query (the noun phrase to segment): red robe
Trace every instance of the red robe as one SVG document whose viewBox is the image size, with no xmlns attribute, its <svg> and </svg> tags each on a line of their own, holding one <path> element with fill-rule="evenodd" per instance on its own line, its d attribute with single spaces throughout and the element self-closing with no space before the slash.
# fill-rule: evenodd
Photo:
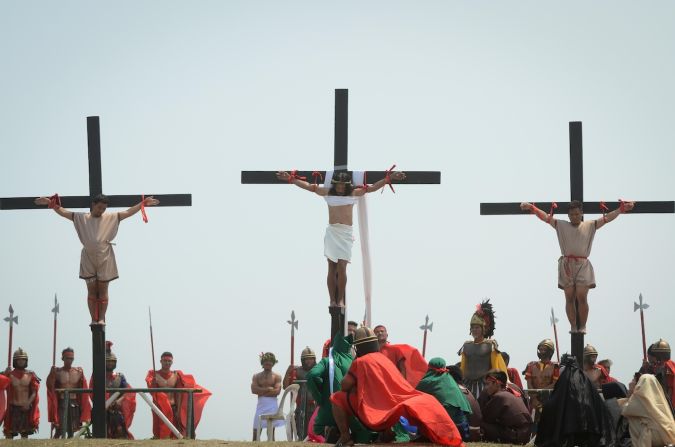
<svg viewBox="0 0 675 447">
<path fill-rule="evenodd" d="M 206 402 L 213 393 L 196 383 L 194 377 L 179 370 L 173 371 L 178 374 L 178 379 L 176 383 L 176 388 L 201 388 L 202 392 L 193 394 L 193 414 L 195 431 L 199 423 Z M 173 413 L 168 397 L 165 393 L 153 393 L 153 401 L 166 417 L 175 425 Z M 158 439 L 175 438 L 171 431 L 160 419 L 153 411 L 153 436 Z M 180 393 L 184 396 L 181 401 L 180 416 L 182 427 L 187 427 L 187 393 Z M 148 388 L 152 388 L 152 383 L 154 376 L 154 370 L 149 370 L 146 376 L 146 381 Z M 181 434 L 185 435 L 184 430 Z"/>
<path fill-rule="evenodd" d="M 509 380 L 516 385 L 522 390 L 524 389 L 520 377 L 519 371 L 515 368 L 507 368 L 507 372 Z"/>
<path fill-rule="evenodd" d="M 39 426 L 40 413 L 39 412 L 39 380 L 34 372 L 26 370 L 24 371 L 18 371 L 15 368 L 11 373 L 9 373 L 20 379 L 26 372 L 31 374 L 30 390 L 35 392 L 35 398 L 31 407 L 31 419 L 36 432 Z M 7 381 L 5 385 L 7 390 L 6 395 L 6 400 L 5 405 L 1 411 L 5 411 L 3 419 L 4 421 L 4 433 L 11 433 L 12 431 L 11 427 L 10 414 L 6 411 L 7 407 L 12 400 L 13 394 L 13 389 L 10 384 L 10 379 L 6 377 Z"/>
<path fill-rule="evenodd" d="M 136 408 L 136 397 L 135 393 L 123 393 L 124 398 L 121 403 L 121 412 L 125 422 L 125 426 L 128 434 L 128 439 L 135 439 L 129 429 L 130 425 L 132 424 Z M 109 384 L 117 377 L 118 373 L 113 373 L 111 374 L 106 372 L 106 380 Z M 93 378 L 90 378 L 90 388 L 94 388 Z M 106 392 L 106 402 L 112 393 Z M 127 382 L 125 388 L 132 388 Z"/>
<path fill-rule="evenodd" d="M 384 431 L 395 425 L 401 416 L 407 417 L 411 425 L 418 426 L 421 433 L 434 443 L 451 446 L 463 446 L 462 438 L 447 412 L 434 396 L 417 390 L 408 383 L 389 359 L 379 352 L 375 352 L 354 359 L 348 372 L 356 381 L 355 387 L 347 392 L 340 391 L 331 395 L 331 402 L 340 406 L 348 398 L 349 406 L 367 428 L 377 431 Z"/>
<path fill-rule="evenodd" d="M 9 386 L 11 382 L 7 376 L 0 374 L 0 421 L 4 420 L 4 416 L 6 409 L 6 393 L 5 391 Z"/>
<path fill-rule="evenodd" d="M 60 419 L 61 415 L 58 410 L 58 398 L 57 394 L 52 387 L 50 387 L 48 382 L 47 387 L 48 421 L 56 426 L 60 425 Z M 83 393 L 78 393 L 76 399 L 76 400 L 80 407 L 80 412 L 81 414 L 80 421 L 83 425 L 87 421 L 91 421 L 91 402 L 89 396 Z M 81 377 L 81 381 L 76 388 L 88 388 L 86 379 L 81 367 L 74 367 L 72 368 L 78 370 L 82 373 Z"/>
<path fill-rule="evenodd" d="M 415 388 L 419 382 L 426 373 L 428 369 L 428 364 L 417 349 L 407 344 L 392 344 L 388 343 L 380 347 L 380 352 L 388 358 L 398 367 L 399 362 L 403 360 L 406 373 L 406 380 Z"/>
</svg>

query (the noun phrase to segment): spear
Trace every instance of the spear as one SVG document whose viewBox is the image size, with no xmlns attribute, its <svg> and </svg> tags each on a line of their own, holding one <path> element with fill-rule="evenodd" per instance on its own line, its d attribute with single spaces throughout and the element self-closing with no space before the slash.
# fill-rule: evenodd
<svg viewBox="0 0 675 447">
<path fill-rule="evenodd" d="M 553 306 L 551 309 L 551 316 L 550 321 L 552 325 L 554 330 L 555 344 L 555 349 L 558 363 L 560 363 L 559 346 L 558 341 L 557 328 L 556 324 L 559 320 L 555 317 Z"/>
<path fill-rule="evenodd" d="M 10 368 L 11 364 L 13 333 L 13 325 L 14 323 L 18 324 L 18 316 L 14 316 L 14 311 L 12 306 L 10 303 L 9 310 L 9 317 L 5 317 L 3 320 L 9 322 L 9 337 L 8 360 L 8 368 Z"/>
<path fill-rule="evenodd" d="M 59 305 L 56 294 L 55 292 L 54 303 L 55 304 L 51 312 L 55 313 L 54 314 L 53 331 L 53 343 L 52 362 L 52 366 L 55 366 L 56 349 L 57 329 L 57 315 L 59 312 Z"/>
<path fill-rule="evenodd" d="M 291 320 L 286 320 L 291 326 L 291 360 L 292 374 L 291 379 L 295 381 L 295 377 L 294 354 L 294 337 L 295 329 L 298 329 L 298 320 L 295 319 L 295 314 L 292 309 L 291 316 Z"/>
<path fill-rule="evenodd" d="M 150 332 L 151 350 L 152 362 L 153 374 L 153 378 L 156 378 L 156 367 L 155 363 L 154 344 L 153 332 L 152 323 L 151 310 L 149 305 L 149 326 Z"/>
<path fill-rule="evenodd" d="M 424 325 L 420 326 L 420 329 L 424 331 L 423 344 L 423 349 L 422 356 L 425 357 L 427 340 L 427 333 L 428 331 L 432 331 L 433 325 L 433 321 L 430 325 L 429 322 L 429 318 L 427 314 L 426 316 Z"/>
<path fill-rule="evenodd" d="M 643 303 L 643 298 L 641 292 L 639 295 L 639 304 L 634 301 L 634 312 L 639 309 L 640 311 L 641 327 L 642 335 L 643 357 L 643 361 L 647 362 L 647 351 L 646 346 L 645 327 L 643 310 L 648 308 L 650 306 L 646 303 Z"/>
</svg>

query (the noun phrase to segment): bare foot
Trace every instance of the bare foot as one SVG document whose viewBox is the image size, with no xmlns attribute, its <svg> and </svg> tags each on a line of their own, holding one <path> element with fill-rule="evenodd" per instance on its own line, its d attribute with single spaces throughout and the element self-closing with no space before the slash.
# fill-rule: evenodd
<svg viewBox="0 0 675 447">
<path fill-rule="evenodd" d="M 354 445 L 354 443 L 350 437 L 346 437 L 346 438 L 341 436 L 335 445 L 335 447 L 339 447 L 352 446 Z"/>
</svg>

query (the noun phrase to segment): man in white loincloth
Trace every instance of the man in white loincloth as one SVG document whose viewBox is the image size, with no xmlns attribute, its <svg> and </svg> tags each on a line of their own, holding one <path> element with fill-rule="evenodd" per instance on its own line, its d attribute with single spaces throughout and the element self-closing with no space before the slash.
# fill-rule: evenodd
<svg viewBox="0 0 675 447">
<path fill-rule="evenodd" d="M 309 183 L 281 170 L 277 175 L 278 180 L 289 182 L 299 187 L 324 197 L 328 205 L 329 215 L 329 224 L 326 230 L 324 241 L 324 254 L 328 262 L 327 284 L 330 298 L 330 305 L 344 307 L 345 303 L 344 299 L 347 280 L 346 268 L 351 259 L 351 252 L 353 244 L 353 207 L 357 199 L 365 194 L 379 190 L 392 180 L 400 181 L 405 179 L 405 173 L 399 171 L 393 172 L 388 176 L 376 183 L 359 188 L 354 187 L 350 174 L 344 171 L 334 172 L 330 188 Z"/>
<path fill-rule="evenodd" d="M 255 374 L 252 379 L 251 388 L 251 392 L 258 396 L 258 400 L 255 415 L 253 421 L 253 441 L 257 441 L 257 431 L 260 425 L 260 415 L 265 414 L 272 414 L 276 413 L 278 409 L 277 396 L 280 394 L 282 381 L 280 375 L 272 371 L 273 366 L 277 363 L 275 355 L 270 352 L 260 354 L 260 361 L 263 371 Z M 273 428 L 284 426 L 284 420 L 275 420 Z M 274 430 L 272 433 L 272 438 L 267 441 L 274 441 Z"/>
<path fill-rule="evenodd" d="M 596 287 L 593 267 L 588 258 L 590 254 L 595 231 L 618 217 L 619 214 L 632 210 L 636 202 L 621 202 L 620 208 L 608 213 L 599 219 L 587 221 L 583 221 L 583 206 L 581 202 L 575 200 L 570 202 L 568 212 L 569 222 L 562 220 L 555 219 L 552 214 L 548 214 L 530 203 L 524 202 L 520 205 L 521 209 L 530 211 L 543 221 L 551 225 L 556 231 L 562 255 L 558 261 L 558 287 L 564 291 L 566 302 L 566 313 L 571 326 L 571 333 L 586 333 L 586 323 L 588 318 L 589 308 L 587 298 L 589 289 Z M 576 317 L 575 304 L 578 311 L 579 322 Z"/>
<path fill-rule="evenodd" d="M 117 233 L 120 222 L 141 210 L 141 206 L 153 206 L 159 204 L 159 200 L 152 197 L 145 197 L 144 201 L 124 211 L 112 213 L 105 213 L 109 202 L 108 198 L 103 194 L 99 194 L 92 199 L 90 213 L 76 213 L 62 208 L 57 200 L 45 197 L 35 198 L 35 204 L 48 206 L 61 216 L 74 222 L 75 229 L 83 246 L 81 257 L 79 277 L 86 282 L 88 297 L 88 306 L 91 317 L 91 324 L 105 324 L 105 316 L 108 305 L 108 286 L 110 281 L 119 278 L 112 243 Z"/>
</svg>

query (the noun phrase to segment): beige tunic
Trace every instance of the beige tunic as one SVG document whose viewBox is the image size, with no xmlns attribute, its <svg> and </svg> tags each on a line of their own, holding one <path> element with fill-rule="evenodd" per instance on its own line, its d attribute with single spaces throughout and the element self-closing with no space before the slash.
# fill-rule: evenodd
<svg viewBox="0 0 675 447">
<path fill-rule="evenodd" d="M 79 277 L 83 279 L 90 279 L 94 278 L 99 281 L 106 282 L 118 278 L 118 272 L 114 253 L 111 243 L 117 233 L 119 225 L 119 213 L 105 213 L 100 217 L 92 217 L 90 213 L 74 213 L 73 219 L 75 228 L 83 247 L 81 255 L 80 272 Z"/>
<path fill-rule="evenodd" d="M 556 220 L 556 230 L 562 255 L 558 261 L 558 287 L 562 289 L 576 285 L 583 285 L 593 289 L 596 285 L 593 267 L 588 258 L 591 252 L 592 244 L 596 229 L 596 224 L 595 220 L 586 221 L 582 222 L 576 227 L 567 221 L 560 220 Z"/>
</svg>

